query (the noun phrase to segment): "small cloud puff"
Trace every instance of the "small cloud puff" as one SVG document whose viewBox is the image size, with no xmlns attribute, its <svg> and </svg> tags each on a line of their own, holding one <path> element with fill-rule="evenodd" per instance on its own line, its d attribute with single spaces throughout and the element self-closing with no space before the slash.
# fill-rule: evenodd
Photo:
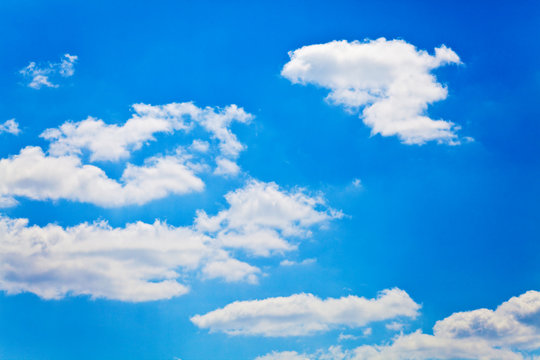
<svg viewBox="0 0 540 360">
<path fill-rule="evenodd" d="M 60 62 L 54 63 L 48 63 L 43 65 L 39 65 L 34 62 L 30 62 L 29 65 L 19 71 L 28 81 L 27 86 L 34 89 L 39 89 L 43 87 L 57 88 L 59 85 L 52 82 L 60 77 L 64 77 L 64 78 L 73 76 L 74 72 L 74 65 L 78 58 L 77 56 L 65 53 Z"/>
<path fill-rule="evenodd" d="M 20 129 L 18 123 L 14 120 L 16 119 L 10 119 L 0 124 L 0 134 L 3 133 L 7 133 L 15 135 L 17 135 L 20 133 Z"/>
</svg>

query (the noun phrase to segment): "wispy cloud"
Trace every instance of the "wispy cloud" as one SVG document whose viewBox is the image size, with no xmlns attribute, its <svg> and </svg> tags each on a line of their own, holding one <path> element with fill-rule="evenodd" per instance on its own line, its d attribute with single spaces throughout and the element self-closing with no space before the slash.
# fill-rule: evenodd
<svg viewBox="0 0 540 360">
<path fill-rule="evenodd" d="M 46 87 L 56 88 L 60 86 L 54 82 L 63 76 L 64 78 L 73 76 L 74 72 L 74 66 L 78 58 L 77 56 L 65 53 L 59 62 L 55 63 L 38 64 L 34 62 L 30 62 L 29 65 L 19 71 L 27 80 L 27 86 L 36 89 Z"/>
<path fill-rule="evenodd" d="M 18 135 L 20 132 L 19 124 L 14 120 L 16 119 L 11 119 L 4 122 L 5 123 L 0 123 L 0 133 L 9 133 L 14 135 Z"/>
<path fill-rule="evenodd" d="M 137 104 L 132 106 L 134 114 L 123 124 L 107 124 L 103 120 L 90 117 L 80 122 L 67 122 L 56 128 L 51 128 L 44 131 L 40 136 L 50 142 L 49 151 L 51 155 L 58 156 L 70 154 L 79 155 L 84 151 L 90 152 L 90 161 L 116 161 L 128 159 L 132 152 L 141 148 L 144 144 L 156 140 L 155 136 L 159 134 L 170 134 L 177 131 L 187 133 L 197 127 L 206 135 L 207 139 L 194 139 L 188 150 L 200 155 L 208 153 L 211 149 L 216 163 L 214 173 L 218 175 L 233 176 L 239 173 L 241 168 L 235 163 L 240 153 L 245 147 L 230 129 L 232 123 L 237 122 L 246 124 L 250 122 L 253 116 L 234 104 L 223 108 L 199 107 L 190 102 L 159 105 Z"/>
</svg>

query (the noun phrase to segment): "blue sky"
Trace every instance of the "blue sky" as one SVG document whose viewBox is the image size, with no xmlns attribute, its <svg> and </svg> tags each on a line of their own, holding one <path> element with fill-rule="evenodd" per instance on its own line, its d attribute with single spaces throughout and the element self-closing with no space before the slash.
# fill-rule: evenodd
<svg viewBox="0 0 540 360">
<path fill-rule="evenodd" d="M 484 358 L 491 359 L 527 359 L 540 352 L 540 245 L 539 240 L 540 112 L 536 106 L 540 92 L 539 5 L 532 1 L 439 3 L 424 1 L 247 2 L 177 1 L 143 2 L 3 1 L 0 5 L 0 79 L 0 331 L 0 359 L 257 359 L 268 360 Z M 53 136 L 40 136 L 48 129 L 56 129 Z"/>
</svg>

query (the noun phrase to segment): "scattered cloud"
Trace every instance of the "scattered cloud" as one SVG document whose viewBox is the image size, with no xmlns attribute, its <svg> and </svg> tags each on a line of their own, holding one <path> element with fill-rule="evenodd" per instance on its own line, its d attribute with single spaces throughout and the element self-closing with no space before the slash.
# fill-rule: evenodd
<svg viewBox="0 0 540 360">
<path fill-rule="evenodd" d="M 258 357 L 254 360 L 310 360 L 306 355 L 300 354 L 295 351 L 290 351 L 278 352 L 274 351 L 274 352 L 261 356 Z"/>
<path fill-rule="evenodd" d="M 212 332 L 224 332 L 231 335 L 255 335 L 271 337 L 298 336 L 309 335 L 337 328 L 351 328 L 362 327 L 370 323 L 392 319 L 399 317 L 416 317 L 420 306 L 411 299 L 407 293 L 399 289 L 389 289 L 381 292 L 376 298 L 368 299 L 363 297 L 351 296 L 323 300 L 311 294 L 297 294 L 286 297 L 267 298 L 262 300 L 238 301 L 203 315 L 196 315 L 190 319 L 197 327 L 208 329 Z"/>
<path fill-rule="evenodd" d="M 119 181 L 109 178 L 104 171 L 94 165 L 83 165 L 78 157 L 70 155 L 54 157 L 45 155 L 40 147 L 26 147 L 17 155 L 0 160 L 0 197 L 6 201 L 15 197 L 25 197 L 36 200 L 52 200 L 65 199 L 75 201 L 91 203 L 103 207 L 116 207 L 128 205 L 138 205 L 173 194 L 182 194 L 204 190 L 204 184 L 187 165 L 187 159 L 182 156 L 168 156 L 149 158 L 143 166 L 127 165 Z"/>
<path fill-rule="evenodd" d="M 306 355 L 300 354 L 295 351 L 290 351 L 278 352 L 274 352 L 261 356 L 258 357 L 254 360 L 310 360 Z"/>
<path fill-rule="evenodd" d="M 401 333 L 393 338 L 391 342 L 380 345 L 363 345 L 350 350 L 344 350 L 339 346 L 324 350 L 320 350 L 312 354 L 295 354 L 306 359 L 313 360 L 402 360 L 413 359 L 417 360 L 440 359 L 522 360 L 527 359 L 537 359 L 530 352 L 535 352 L 540 349 L 540 291 L 529 291 L 503 303 L 494 310 L 484 309 L 455 313 L 448 317 L 437 322 L 433 329 L 433 335 L 425 334 L 419 330 L 406 334 Z M 286 353 L 273 352 L 266 358 L 287 359 Z M 401 330 L 404 324 L 394 322 L 395 326 L 386 326 L 391 330 Z"/>
<path fill-rule="evenodd" d="M 228 209 L 220 211 L 216 216 L 209 216 L 202 210 L 198 212 L 195 221 L 195 225 L 199 231 L 212 235 L 224 247 L 242 249 L 259 256 L 267 256 L 275 252 L 279 253 L 296 249 L 296 245 L 291 243 L 287 238 L 304 238 L 312 235 L 310 230 L 313 226 L 324 224 L 330 220 L 341 217 L 341 213 L 326 206 L 324 199 L 320 196 L 310 196 L 301 189 L 297 189 L 288 192 L 280 189 L 276 183 L 268 183 L 252 180 L 243 188 L 229 193 L 225 197 L 229 205 Z"/>
<path fill-rule="evenodd" d="M 210 144 L 206 141 L 198 140 L 193 140 L 192 145 L 191 143 L 190 149 L 196 152 L 206 153 L 209 149 L 210 148 Z"/>
<path fill-rule="evenodd" d="M 199 269 L 202 263 L 210 263 L 229 259 L 227 253 L 213 247 L 210 239 L 187 228 L 175 228 L 157 221 L 153 225 L 140 222 L 127 225 L 123 228 L 113 228 L 103 222 L 66 228 L 51 224 L 44 227 L 29 226 L 27 219 L 9 219 L 2 217 L 0 221 L 0 288 L 10 294 L 30 292 L 46 299 L 58 299 L 68 295 L 89 295 L 93 298 L 103 298 L 126 301 L 145 301 L 171 298 L 188 293 L 188 287 L 176 281 L 184 271 Z M 248 271 L 244 277 L 252 274 Z"/>
<path fill-rule="evenodd" d="M 245 146 L 238 141 L 236 137 L 229 128 L 232 122 L 249 123 L 253 116 L 235 105 L 230 105 L 222 109 L 209 107 L 199 108 L 191 102 L 158 105 L 136 104 L 132 106 L 133 114 L 124 124 L 106 124 L 103 120 L 90 117 L 80 122 L 67 122 L 56 128 L 51 128 L 44 131 L 40 136 L 50 142 L 49 153 L 54 156 L 71 155 L 80 155 L 85 151 L 89 152 L 91 161 L 116 161 L 128 159 L 132 152 L 137 150 L 150 141 L 155 141 L 155 135 L 161 133 L 170 134 L 176 131 L 182 131 L 186 133 L 198 126 L 203 129 L 216 144 L 216 166 L 215 174 L 230 176 L 238 174 L 240 170 L 235 161 Z M 211 147 L 209 142 L 201 139 L 195 139 L 187 149 L 200 154 L 207 153 Z"/>
<path fill-rule="evenodd" d="M 350 334 L 346 334 L 340 333 L 338 337 L 338 340 L 339 342 L 347 340 L 356 340 L 360 337 Z M 371 331 L 371 328 L 367 328 L 370 329 Z"/>
<path fill-rule="evenodd" d="M 353 183 L 351 183 L 354 188 L 362 188 L 363 186 L 361 180 L 357 178 L 356 178 L 351 182 Z"/>
<path fill-rule="evenodd" d="M 438 337 L 453 338 L 457 339 L 464 338 L 483 339 L 494 345 L 528 350 L 540 348 L 540 291 L 528 291 L 520 296 L 514 297 L 498 306 L 495 310 L 485 309 L 456 313 L 436 323 L 434 327 L 434 335 Z"/>
<path fill-rule="evenodd" d="M 262 249 L 274 249 L 274 244 L 266 245 L 257 232 L 251 233 L 247 231 L 243 233 L 245 245 L 229 244 L 223 241 L 219 233 L 202 230 L 199 216 L 194 226 L 174 227 L 157 220 L 152 224 L 139 222 L 116 228 L 109 226 L 106 222 L 86 223 L 66 228 L 52 224 L 42 227 L 28 225 L 28 220 L 0 217 L 0 289 L 10 294 L 30 292 L 46 299 L 57 299 L 70 295 L 88 295 L 94 298 L 103 298 L 134 302 L 164 299 L 182 295 L 189 291 L 187 283 L 191 275 L 205 279 L 220 279 L 227 282 L 242 282 L 255 283 L 262 273 L 259 268 L 233 257 L 227 248 L 242 249 L 252 253 L 252 242 Z M 287 207 L 279 206 L 269 209 L 267 204 L 262 204 L 260 209 L 254 209 L 254 216 L 237 218 L 238 213 L 253 206 L 254 196 L 273 196 L 276 203 L 282 202 L 293 208 L 306 210 L 303 214 L 295 214 L 295 221 L 302 222 L 301 216 L 312 217 L 305 220 L 310 225 L 317 221 L 313 218 L 318 211 L 304 209 L 307 203 L 314 207 L 317 203 L 298 191 L 287 192 L 279 190 L 276 185 L 252 181 L 243 188 L 225 195 L 230 208 L 219 212 L 215 226 L 227 228 L 263 229 L 276 233 L 284 228 L 290 228 L 286 235 L 281 231 L 282 242 L 287 243 L 286 237 L 300 231 L 307 231 L 299 225 L 291 225 L 291 216 Z M 73 166 L 61 174 L 60 178 L 46 178 L 39 184 L 21 181 L 29 192 L 43 188 L 46 184 L 66 180 L 70 184 L 79 181 L 69 178 L 70 172 L 83 172 L 75 175 L 86 180 L 84 187 L 90 193 L 94 193 L 92 186 L 106 187 L 107 180 L 95 175 L 95 168 Z M 131 179 L 139 189 L 151 188 L 154 181 L 168 181 L 166 176 L 160 176 L 160 159 L 157 164 L 143 168 L 132 168 Z M 54 170 L 55 176 L 64 164 L 55 162 L 42 165 Z M 22 153 L 26 151 L 38 158 L 44 155 L 39 148 L 26 148 Z M 100 199 L 105 195 L 115 197 L 114 191 L 101 189 L 95 192 Z M 4 167 L 0 172 L 0 179 L 4 179 L 4 174 L 23 176 L 21 171 L 6 172 Z M 77 158 L 68 157 L 51 159 L 76 163 Z M 35 162 L 36 158 L 28 157 L 22 165 L 28 166 Z M 49 197 L 53 197 L 55 189 L 49 185 L 50 192 Z M 293 247 L 284 247 L 281 251 L 289 250 Z M 326 218 L 323 211 L 320 219 Z"/>
<path fill-rule="evenodd" d="M 213 174 L 229 176 L 233 176 L 237 175 L 240 171 L 240 167 L 236 164 L 237 163 L 226 158 L 221 158 L 221 157 L 216 159 L 216 162 L 217 166 Z"/>
<path fill-rule="evenodd" d="M 10 119 L 0 124 L 0 134 L 3 133 L 7 133 L 15 135 L 17 135 L 20 133 L 19 124 L 14 120 L 16 119 Z"/>
<path fill-rule="evenodd" d="M 27 86 L 35 89 L 39 89 L 45 87 L 57 88 L 59 85 L 52 82 L 61 77 L 71 77 L 74 73 L 74 65 L 78 58 L 76 55 L 64 54 L 60 61 L 56 63 L 50 63 L 39 65 L 34 62 L 30 62 L 28 66 L 19 71 L 28 81 Z"/>
<path fill-rule="evenodd" d="M 401 331 L 405 326 L 405 324 L 398 322 L 393 322 L 385 325 L 386 329 L 393 331 Z"/>
<path fill-rule="evenodd" d="M 297 266 L 310 265 L 315 263 L 317 259 L 311 258 L 307 259 L 305 259 L 299 262 L 293 261 L 286 259 L 281 261 L 280 264 L 282 266 Z"/>
<path fill-rule="evenodd" d="M 433 119 L 426 114 L 428 105 L 447 98 L 447 89 L 431 74 L 432 70 L 447 64 L 461 64 L 460 59 L 455 52 L 443 45 L 435 49 L 435 54 L 431 55 L 402 40 L 388 40 L 380 38 L 363 42 L 333 41 L 328 43 L 305 46 L 289 53 L 290 60 L 283 68 L 281 74 L 293 83 L 306 84 L 314 84 L 330 90 L 327 100 L 332 104 L 341 105 L 353 113 L 359 113 L 364 123 L 372 129 L 372 134 L 380 134 L 384 136 L 398 136 L 404 144 L 421 144 L 433 140 L 440 143 L 459 144 L 456 132 L 459 128 L 449 121 Z"/>
</svg>

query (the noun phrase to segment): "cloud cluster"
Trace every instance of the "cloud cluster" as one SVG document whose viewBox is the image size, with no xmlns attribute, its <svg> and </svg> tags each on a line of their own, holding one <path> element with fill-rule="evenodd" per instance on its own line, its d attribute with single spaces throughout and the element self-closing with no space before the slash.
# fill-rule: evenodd
<svg viewBox="0 0 540 360">
<path fill-rule="evenodd" d="M 28 66 L 19 71 L 28 81 L 27 86 L 35 89 L 39 89 L 44 86 L 46 87 L 57 88 L 59 85 L 52 82 L 51 78 L 54 79 L 60 77 L 71 77 L 74 73 L 74 65 L 78 58 L 76 55 L 64 54 L 60 62 L 54 63 L 48 63 L 43 65 L 39 65 L 34 62 L 30 62 Z"/>
<path fill-rule="evenodd" d="M 538 350 L 540 346 L 540 291 L 529 291 L 503 303 L 494 310 L 484 309 L 456 313 L 436 323 L 433 329 L 433 335 L 425 334 L 419 330 L 408 334 L 399 333 L 390 343 L 381 345 L 363 345 L 351 350 L 344 350 L 339 347 L 332 347 L 328 350 L 321 350 L 313 354 L 299 354 L 295 352 L 274 352 L 258 358 L 258 360 L 288 359 L 331 360 L 402 360 L 413 359 L 417 360 L 440 359 L 520 360 L 532 358 L 527 352 Z"/>
<path fill-rule="evenodd" d="M 127 165 L 119 181 L 109 178 L 102 169 L 92 165 L 83 165 L 78 157 L 70 155 L 54 157 L 45 155 L 40 147 L 26 147 L 17 155 L 0 160 L 0 204 L 11 205 L 16 204 L 15 197 L 25 197 L 36 200 L 50 200 L 65 199 L 74 201 L 85 202 L 105 207 L 116 207 L 135 204 L 140 205 L 152 200 L 162 198 L 171 194 L 182 194 L 204 190 L 204 184 L 201 179 L 197 177 L 185 158 L 181 156 L 171 156 L 155 157 L 147 160 L 143 166 Z"/>
<path fill-rule="evenodd" d="M 452 122 L 433 119 L 426 115 L 428 104 L 447 98 L 447 89 L 437 81 L 431 71 L 443 65 L 461 63 L 458 55 L 444 45 L 435 49 L 435 54 L 431 55 L 402 40 L 388 40 L 381 38 L 376 40 L 362 42 L 334 41 L 323 44 L 305 46 L 289 53 L 290 61 L 283 67 L 281 75 L 294 83 L 313 84 L 331 90 L 326 100 L 337 105 L 342 105 L 352 112 L 359 112 L 365 124 L 372 129 L 372 133 L 384 136 L 398 136 L 405 144 L 421 144 L 432 140 L 456 145 L 459 141 L 455 132 L 458 128 Z"/>
<path fill-rule="evenodd" d="M 159 221 L 150 224 L 139 222 L 115 229 L 105 222 L 87 223 L 65 228 L 52 224 L 42 227 L 28 225 L 28 220 L 0 217 L 0 289 L 12 294 L 30 292 L 47 299 L 57 299 L 69 295 L 88 295 L 94 298 L 103 298 L 127 301 L 144 301 L 166 299 L 186 293 L 189 289 L 186 283 L 191 275 L 205 279 L 217 278 L 229 282 L 245 281 L 254 284 L 262 272 L 259 268 L 233 257 L 228 248 L 253 252 L 252 242 L 264 248 L 257 233 L 245 233 L 245 243 L 230 246 L 212 234 L 200 230 L 200 222 L 188 227 L 174 227 Z M 228 194 L 229 210 L 224 210 L 217 215 L 223 222 L 216 224 L 216 232 L 236 221 L 234 209 L 250 207 L 240 201 L 260 197 L 260 189 L 272 188 L 275 199 L 260 205 L 258 216 L 241 220 L 245 228 L 264 228 L 270 231 L 281 231 L 283 223 L 295 228 L 297 232 L 306 233 L 309 227 L 329 219 L 329 209 L 315 210 L 316 202 L 298 190 L 290 192 L 280 191 L 276 185 L 257 182 L 251 182 L 244 188 Z M 294 208 L 303 209 L 317 218 L 301 224 L 290 225 L 291 214 L 284 207 L 268 208 L 270 204 L 284 202 Z M 294 248 L 287 245 L 287 239 L 283 238 L 284 251 Z M 144 175 L 137 174 L 138 183 L 144 183 Z M 304 208 L 308 203 L 313 207 L 309 210 Z M 34 147 L 29 150 L 40 154 Z M 246 198 L 239 198 L 237 194 L 243 194 Z M 136 169 L 143 173 L 148 169 Z M 22 171 L 13 174 L 22 176 Z M 43 181 L 54 182 L 51 178 Z M 158 177 L 157 181 L 167 181 Z M 229 212 L 227 216 L 220 215 Z"/>
<path fill-rule="evenodd" d="M 105 124 L 102 120 L 91 118 L 78 122 L 66 122 L 59 127 L 45 130 L 40 136 L 51 142 L 47 154 L 40 147 L 25 147 L 18 154 L 0 160 L 0 207 L 16 205 L 15 197 L 26 197 L 37 200 L 52 200 L 63 199 L 90 203 L 105 207 L 116 207 L 128 205 L 139 205 L 174 194 L 183 194 L 202 191 L 205 183 L 195 174 L 209 170 L 207 160 L 216 162 L 215 174 L 230 176 L 238 174 L 241 170 L 235 161 L 244 147 L 229 128 L 232 122 L 248 123 L 253 117 L 235 104 L 219 109 L 209 107 L 200 108 L 189 102 L 153 106 L 144 104 L 133 104 L 134 115 L 122 125 Z M 213 143 L 196 138 L 189 146 L 179 147 L 174 155 L 158 155 L 145 160 L 144 165 L 138 166 L 127 163 L 121 178 L 117 180 L 109 178 L 99 166 L 83 163 L 83 154 L 88 151 L 91 161 L 115 161 L 124 160 L 147 142 L 154 140 L 157 133 L 170 133 L 180 130 L 187 132 L 196 126 L 201 127 Z M 17 122 L 10 120 L 0 126 L 0 131 L 19 132 Z"/>
<path fill-rule="evenodd" d="M 18 135 L 20 132 L 19 126 L 15 119 L 10 119 L 0 124 L 0 134 L 3 133 L 7 133 L 15 135 Z"/>
<path fill-rule="evenodd" d="M 228 209 L 223 210 L 214 216 L 209 216 L 203 210 L 198 211 L 195 226 L 199 231 L 213 235 L 221 245 L 230 248 L 241 248 L 260 256 L 268 256 L 275 251 L 279 253 L 296 249 L 295 245 L 285 238 L 302 238 L 310 235 L 310 228 L 316 224 L 323 224 L 331 219 L 342 217 L 341 213 L 327 207 L 324 200 L 321 196 L 310 196 L 300 189 L 290 192 L 281 191 L 276 183 L 265 183 L 257 181 L 251 181 L 246 187 L 230 193 L 225 196 L 229 205 Z"/>
<path fill-rule="evenodd" d="M 381 292 L 376 298 L 370 299 L 350 295 L 342 298 L 330 298 L 323 300 L 311 294 L 297 294 L 286 297 L 267 298 L 262 300 L 238 301 L 203 315 L 196 315 L 190 319 L 197 327 L 210 329 L 211 332 L 224 332 L 231 335 L 259 335 L 273 337 L 308 335 L 337 328 L 347 327 L 352 328 L 363 327 L 369 323 L 402 317 L 416 318 L 420 306 L 412 300 L 407 293 L 399 289 L 389 289 Z"/>
<path fill-rule="evenodd" d="M 133 116 L 122 124 L 106 124 L 103 120 L 90 117 L 80 122 L 66 122 L 59 127 L 45 130 L 40 136 L 50 141 L 49 153 L 54 156 L 67 155 L 80 155 L 84 149 L 89 152 L 91 161 L 116 161 L 126 159 L 130 156 L 131 152 L 141 148 L 143 144 L 155 140 L 155 134 L 162 133 L 172 133 L 179 130 L 187 132 L 198 125 L 205 129 L 213 139 L 217 140 L 222 157 L 229 159 L 235 159 L 244 148 L 229 128 L 232 122 L 248 123 L 254 117 L 235 105 L 230 105 L 222 109 L 217 109 L 209 107 L 199 108 L 191 102 L 157 105 L 137 104 L 133 105 Z M 195 140 L 194 146 L 196 150 L 208 149 L 208 143 L 200 140 Z"/>
</svg>

